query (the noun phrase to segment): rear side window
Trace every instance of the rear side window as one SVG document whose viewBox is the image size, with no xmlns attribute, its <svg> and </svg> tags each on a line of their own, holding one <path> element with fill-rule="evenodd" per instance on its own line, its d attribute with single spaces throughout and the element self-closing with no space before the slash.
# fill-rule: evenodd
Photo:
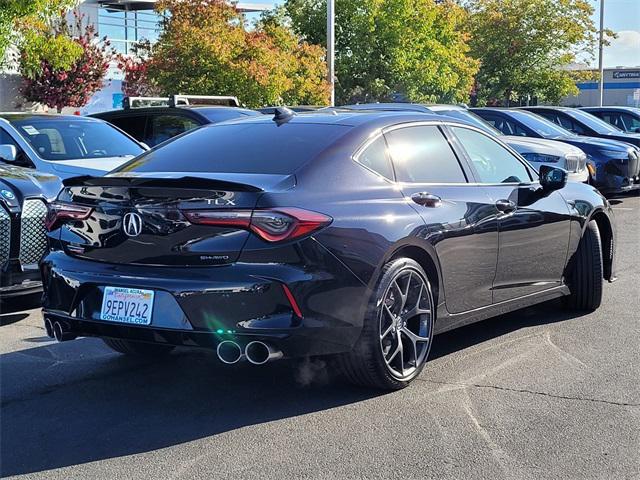
<svg viewBox="0 0 640 480">
<path fill-rule="evenodd" d="M 393 161 L 398 181 L 414 183 L 466 183 L 466 179 L 459 162 L 447 140 L 437 126 L 413 126 L 394 130 L 385 134 L 389 145 L 390 154 Z"/>
<path fill-rule="evenodd" d="M 144 141 L 145 137 L 146 115 L 133 115 L 131 116 L 124 116 L 106 120 L 140 141 Z"/>
<path fill-rule="evenodd" d="M 199 126 L 201 125 L 194 120 L 188 117 L 179 115 L 154 115 L 150 117 L 151 129 L 151 134 L 148 138 L 146 143 L 150 146 L 154 146 L 167 140 Z"/>
<path fill-rule="evenodd" d="M 242 122 L 235 124 L 225 124 L 205 126 L 165 144 L 162 148 L 147 152 L 116 170 L 121 172 L 126 171 L 146 172 L 150 171 L 167 172 L 209 172 L 234 173 L 289 174 L 316 156 L 353 127 L 342 125 L 308 124 L 290 123 L 278 126 L 275 122 L 264 123 Z"/>
<path fill-rule="evenodd" d="M 372 170 L 389 179 L 393 179 L 393 171 L 389 159 L 385 139 L 381 136 L 380 136 L 362 151 L 357 158 L 358 162 Z"/>
</svg>

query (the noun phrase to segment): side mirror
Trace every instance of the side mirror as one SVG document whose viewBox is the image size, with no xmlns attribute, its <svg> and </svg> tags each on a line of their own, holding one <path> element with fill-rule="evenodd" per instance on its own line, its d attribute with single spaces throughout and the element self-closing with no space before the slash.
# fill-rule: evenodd
<svg viewBox="0 0 640 480">
<path fill-rule="evenodd" d="M 561 189 L 566 186 L 568 179 L 568 173 L 566 170 L 545 165 L 541 165 L 539 168 L 539 180 L 542 187 L 545 191 L 552 191 Z"/>
<path fill-rule="evenodd" d="M 15 146 L 7 144 L 2 144 L 0 147 L 0 159 L 9 162 L 15 162 L 17 155 L 17 150 Z"/>
</svg>

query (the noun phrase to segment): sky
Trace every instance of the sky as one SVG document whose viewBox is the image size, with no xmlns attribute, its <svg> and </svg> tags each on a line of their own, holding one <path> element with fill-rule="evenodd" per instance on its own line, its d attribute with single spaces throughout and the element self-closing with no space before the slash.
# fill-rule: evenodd
<svg viewBox="0 0 640 480">
<path fill-rule="evenodd" d="M 604 48 L 604 64 L 605 68 L 621 66 L 632 67 L 640 67 L 640 0 L 605 0 L 605 28 L 611 29 L 618 34 L 618 38 L 610 40 L 610 46 Z M 593 16 L 596 28 L 599 28 L 599 16 L 600 0 L 589 0 L 595 10 Z M 282 0 L 269 1 L 265 0 L 254 0 L 258 3 L 269 4 L 281 4 Z M 592 63 L 592 66 L 597 66 L 597 56 Z"/>
</svg>

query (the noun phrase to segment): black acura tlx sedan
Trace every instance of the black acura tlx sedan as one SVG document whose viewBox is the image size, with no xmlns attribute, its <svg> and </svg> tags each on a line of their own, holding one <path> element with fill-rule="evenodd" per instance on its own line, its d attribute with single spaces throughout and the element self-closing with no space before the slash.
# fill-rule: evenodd
<svg viewBox="0 0 640 480">
<path fill-rule="evenodd" d="M 591 311 L 600 305 L 604 279 L 614 280 L 614 223 L 610 205 L 592 186 L 566 182 L 566 171 L 544 166 L 539 174 L 509 147 L 475 127 L 442 116 L 407 112 L 358 112 L 296 114 L 283 109 L 274 115 L 201 127 L 145 153 L 104 177 L 69 178 L 47 217 L 50 251 L 40 264 L 45 285 L 44 312 L 46 332 L 62 341 L 81 336 L 100 336 L 112 349 L 129 354 L 163 354 L 180 345 L 215 348 L 221 361 L 229 364 L 245 360 L 257 365 L 278 358 L 332 355 L 335 364 L 352 382 L 388 389 L 403 388 L 419 374 L 427 359 L 434 334 L 495 315 L 559 297 L 571 308 Z"/>
</svg>

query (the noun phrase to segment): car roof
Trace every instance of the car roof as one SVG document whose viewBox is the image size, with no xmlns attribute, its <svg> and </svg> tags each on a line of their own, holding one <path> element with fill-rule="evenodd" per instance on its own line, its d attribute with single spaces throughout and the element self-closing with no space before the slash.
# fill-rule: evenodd
<svg viewBox="0 0 640 480">
<path fill-rule="evenodd" d="M 350 126 L 355 127 L 370 124 L 380 124 L 380 126 L 406 122 L 423 121 L 449 122 L 449 119 L 437 114 L 408 111 L 382 110 L 378 111 L 364 110 L 358 111 L 338 110 L 325 110 L 310 112 L 298 113 L 293 115 L 282 123 L 301 124 L 330 124 Z M 262 115 L 246 118 L 229 120 L 224 124 L 244 123 L 269 123 L 274 121 L 274 117 L 270 115 Z M 452 118 L 450 122 L 456 122 Z"/>
<path fill-rule="evenodd" d="M 77 120 L 91 121 L 95 122 L 100 120 L 93 118 L 74 115 L 66 115 L 56 114 L 40 113 L 18 112 L 0 112 L 0 118 L 4 119 L 10 122 L 15 121 L 32 120 L 43 119 L 41 120 L 62 121 L 79 121 Z"/>
<path fill-rule="evenodd" d="M 587 111 L 592 110 L 596 111 L 605 110 L 609 110 L 630 111 L 636 113 L 640 112 L 640 107 L 624 106 L 589 106 L 587 107 L 578 107 L 582 110 L 586 110 Z"/>
<path fill-rule="evenodd" d="M 520 107 L 523 109 L 527 109 L 532 110 L 541 109 L 563 111 L 570 111 L 575 109 L 573 107 L 557 106 L 538 105 L 536 106 L 530 106 Z"/>
</svg>

